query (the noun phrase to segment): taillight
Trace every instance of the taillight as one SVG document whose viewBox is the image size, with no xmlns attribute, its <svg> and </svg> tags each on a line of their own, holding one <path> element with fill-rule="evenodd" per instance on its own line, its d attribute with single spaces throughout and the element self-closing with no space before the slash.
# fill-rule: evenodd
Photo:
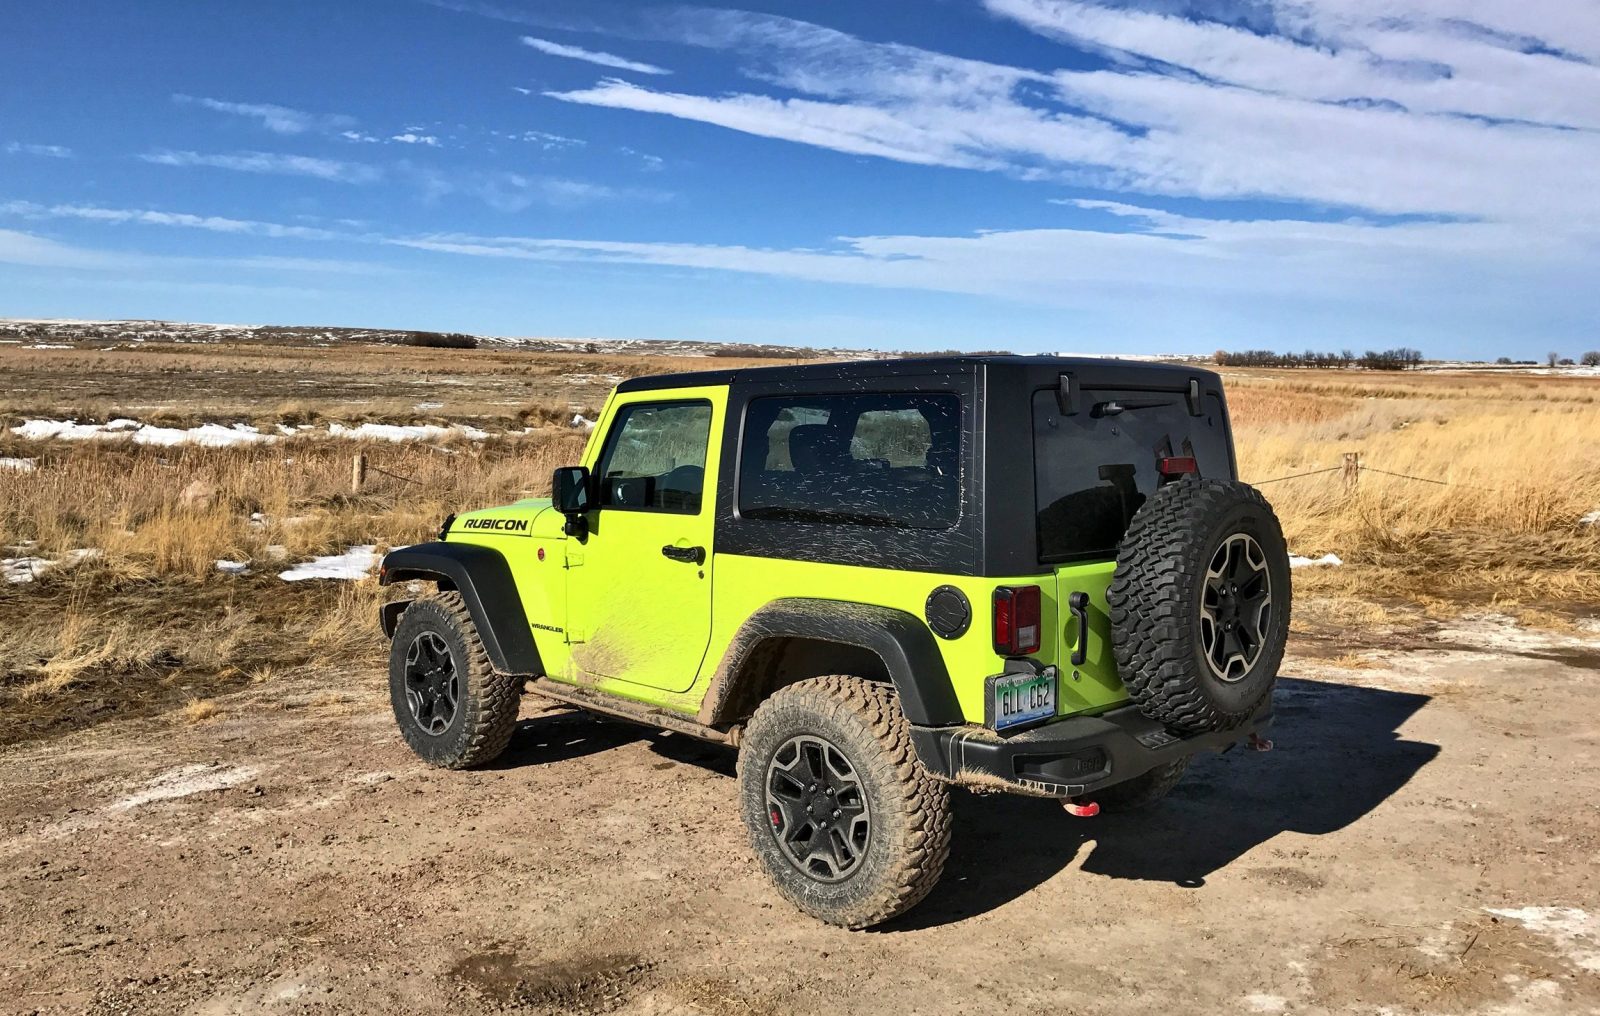
<svg viewBox="0 0 1600 1016">
<path fill-rule="evenodd" d="M 997 653 L 1008 656 L 1025 655 L 1039 651 L 1041 631 L 1041 592 L 1038 586 L 1000 587 L 995 590 L 993 598 L 993 630 L 994 646 Z"/>
<path fill-rule="evenodd" d="M 1158 459 L 1158 469 L 1163 478 L 1169 478 L 1198 473 L 1198 467 L 1196 459 L 1192 456 L 1180 457 L 1169 456 Z"/>
</svg>

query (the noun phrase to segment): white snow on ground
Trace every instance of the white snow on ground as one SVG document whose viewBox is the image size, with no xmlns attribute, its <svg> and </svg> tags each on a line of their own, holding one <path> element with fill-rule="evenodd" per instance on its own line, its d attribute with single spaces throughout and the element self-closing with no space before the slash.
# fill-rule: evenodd
<svg viewBox="0 0 1600 1016">
<path fill-rule="evenodd" d="M 482 430 L 462 425 L 448 427 L 433 425 L 412 425 L 408 426 L 370 423 L 364 423 L 351 428 L 338 423 L 331 423 L 329 427 L 330 437 L 378 440 L 395 442 L 415 440 L 429 440 L 459 435 L 475 441 L 485 439 L 490 435 Z"/>
<path fill-rule="evenodd" d="M 116 419 L 104 424 L 80 423 L 74 421 L 30 420 L 10 430 L 15 436 L 29 440 L 97 440 L 128 439 L 137 444 L 168 446 L 192 444 L 214 447 L 276 441 L 283 437 L 318 435 L 318 429 L 308 424 L 295 428 L 279 424 L 275 435 L 245 424 L 226 425 L 209 423 L 189 428 L 171 428 L 145 424 L 129 419 Z M 487 431 L 468 426 L 362 424 L 351 426 L 331 422 L 325 435 L 332 438 L 397 442 L 434 440 L 453 437 L 481 442 L 491 436 Z"/>
<path fill-rule="evenodd" d="M 1290 568 L 1328 566 L 1340 566 L 1344 561 L 1331 552 L 1321 557 L 1313 559 L 1298 555 L 1290 555 Z"/>
<path fill-rule="evenodd" d="M 224 559 L 219 559 L 214 562 L 216 570 L 228 574 L 241 575 L 249 573 L 248 561 L 235 561 Z"/>
<path fill-rule="evenodd" d="M 0 558 L 0 575 L 7 583 L 21 583 L 33 581 L 37 574 L 54 563 L 48 559 L 33 557 L 21 557 L 19 558 Z"/>
<path fill-rule="evenodd" d="M 312 579 L 326 579 L 359 580 L 369 574 L 378 563 L 378 556 L 374 545 L 351 546 L 344 554 L 320 556 L 279 573 L 279 578 L 288 581 L 298 581 Z"/>
<path fill-rule="evenodd" d="M 31 420 L 11 429 L 14 435 L 29 440 L 61 439 L 80 440 L 130 438 L 134 443 L 167 446 L 191 443 L 212 447 L 220 447 L 271 440 L 253 427 L 242 424 L 227 426 L 210 423 L 187 429 L 146 425 L 130 419 L 116 419 L 104 424 L 81 424 L 71 421 Z"/>
<path fill-rule="evenodd" d="M 158 775 L 141 790 L 106 807 L 107 812 L 121 812 L 155 802 L 180 798 L 200 793 L 230 788 L 252 780 L 259 771 L 248 767 L 234 767 L 203 763 L 197 763 L 179 767 Z"/>
<path fill-rule="evenodd" d="M 1580 525 L 1600 525 L 1600 509 L 1596 509 L 1581 517 L 1578 521 Z M 6 460 L 0 460 L 1 465 Z"/>
<path fill-rule="evenodd" d="M 1519 908 L 1484 908 L 1488 913 L 1518 922 L 1531 932 L 1549 937 L 1579 968 L 1600 974 L 1600 918 L 1575 907 L 1544 907 L 1530 906 Z"/>
<path fill-rule="evenodd" d="M 72 565 L 87 559 L 100 556 L 100 550 L 93 548 L 84 548 L 70 551 L 59 560 L 36 557 L 0 558 L 0 575 L 6 582 L 15 584 L 30 582 L 47 569 L 63 564 Z"/>
<path fill-rule="evenodd" d="M 22 348 L 35 349 L 70 349 L 75 348 L 70 344 L 39 343 L 25 346 Z"/>
<path fill-rule="evenodd" d="M 584 431 L 592 431 L 596 425 L 597 421 L 588 419 L 580 414 L 575 414 L 570 424 L 572 427 L 580 429 Z"/>
<path fill-rule="evenodd" d="M 9 470 L 21 472 L 30 472 L 36 469 L 36 460 L 32 458 L 14 458 L 0 457 L 0 470 Z"/>
</svg>

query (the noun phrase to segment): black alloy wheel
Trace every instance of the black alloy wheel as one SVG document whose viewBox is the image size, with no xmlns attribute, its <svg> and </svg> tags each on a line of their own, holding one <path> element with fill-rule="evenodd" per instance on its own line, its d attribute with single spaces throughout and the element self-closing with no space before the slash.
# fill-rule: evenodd
<svg viewBox="0 0 1600 1016">
<path fill-rule="evenodd" d="M 405 662 L 405 697 L 413 719 L 421 730 L 433 736 L 440 736 L 449 728 L 455 717 L 459 702 L 460 686 L 454 660 L 444 639 L 434 631 L 423 631 L 415 636 L 408 649 Z"/>
<path fill-rule="evenodd" d="M 836 882 L 848 877 L 861 865 L 871 841 L 871 813 L 854 765 L 835 745 L 817 735 L 803 734 L 791 738 L 781 746 L 769 764 L 766 781 L 767 809 L 773 832 L 783 853 L 796 868 L 821 882 Z"/>
<path fill-rule="evenodd" d="M 1272 589 L 1267 557 L 1255 539 L 1246 533 L 1236 533 L 1221 543 L 1209 563 L 1204 581 L 1201 615 L 1201 636 L 1204 655 L 1213 674 L 1223 682 L 1234 683 L 1250 672 L 1263 650 L 1272 620 Z"/>
</svg>

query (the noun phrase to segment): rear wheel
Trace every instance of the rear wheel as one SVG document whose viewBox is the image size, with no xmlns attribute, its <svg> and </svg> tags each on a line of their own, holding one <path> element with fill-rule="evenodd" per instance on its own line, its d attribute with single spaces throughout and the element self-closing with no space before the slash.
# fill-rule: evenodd
<svg viewBox="0 0 1600 1016">
<path fill-rule="evenodd" d="M 742 813 L 756 855 L 782 895 L 814 918 L 845 927 L 862 928 L 886 921 L 910 909 L 938 883 L 948 852 L 950 829 L 948 788 L 925 771 L 910 742 L 910 732 L 892 688 L 852 677 L 831 675 L 782 688 L 758 708 L 745 731 L 738 760 Z"/>
<path fill-rule="evenodd" d="M 518 716 L 523 678 L 494 672 L 461 595 L 450 591 L 414 601 L 402 613 L 393 637 L 390 656 L 391 704 L 403 737 L 416 754 L 433 765 L 449 768 L 471 768 L 488 764 L 502 752 L 511 737 Z"/>
</svg>

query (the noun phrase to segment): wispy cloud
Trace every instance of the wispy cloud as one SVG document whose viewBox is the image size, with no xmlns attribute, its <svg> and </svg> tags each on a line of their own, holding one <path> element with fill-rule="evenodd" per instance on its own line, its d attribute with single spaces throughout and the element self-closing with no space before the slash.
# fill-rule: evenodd
<svg viewBox="0 0 1600 1016">
<path fill-rule="evenodd" d="M 217 112 L 256 120 L 264 128 L 277 134 L 294 135 L 316 131 L 328 131 L 353 126 L 355 122 L 354 118 L 338 114 L 317 114 L 269 103 L 245 103 L 180 94 L 173 94 L 173 101 L 180 104 L 196 106 Z"/>
<path fill-rule="evenodd" d="M 10 142 L 5 145 L 5 151 L 9 154 L 17 154 L 53 158 L 72 158 L 74 154 L 73 149 L 58 145 Z"/>
<path fill-rule="evenodd" d="M 144 161 L 161 165 L 184 167 L 210 167 L 242 172 L 310 177 L 343 183 L 366 183 L 378 180 L 383 174 L 380 169 L 365 164 L 288 154 L 259 152 L 219 153 L 200 153 L 192 151 L 161 150 L 138 156 Z"/>
<path fill-rule="evenodd" d="M 26 201 L 0 202 L 0 214 L 32 220 L 67 219 L 112 224 L 126 223 L 193 228 L 217 233 L 282 238 L 323 240 L 349 235 L 321 228 L 215 216 L 142 209 L 110 208 L 86 205 L 60 204 L 48 206 Z"/>
<path fill-rule="evenodd" d="M 392 142 L 433 147 L 442 147 L 437 136 L 419 134 L 408 131 L 403 133 L 392 135 L 388 140 Z"/>
<path fill-rule="evenodd" d="M 764 137 L 912 163 L 959 167 L 1134 193 L 1232 199 L 1268 198 L 1397 214 L 1428 214 L 1600 228 L 1600 191 L 1588 181 L 1600 147 L 1600 67 L 1548 53 L 1588 42 L 1600 31 L 1576 26 L 1557 0 L 1498 5 L 1490 28 L 1467 29 L 1470 18 L 1429 14 L 1426 0 L 1404 0 L 1405 19 L 1373 0 L 1262 1 L 1275 32 L 1061 0 L 988 0 L 993 11 L 1043 33 L 1109 54 L 1113 61 L 1103 69 L 1042 71 L 960 58 L 901 44 L 878 43 L 792 19 L 733 11 L 683 11 L 667 29 L 677 41 L 733 50 L 752 81 L 781 88 L 710 94 L 660 90 L 614 79 L 583 89 L 552 93 L 558 100 L 697 120 Z M 1468 14 L 1492 5 L 1470 2 Z M 1512 45 L 1494 33 L 1515 33 Z"/>
<path fill-rule="evenodd" d="M 652 75 L 663 75 L 672 73 L 666 69 L 650 64 L 636 61 L 605 52 L 595 51 L 531 36 L 522 36 L 522 44 L 549 55 L 582 61 L 613 69 Z"/>
<path fill-rule="evenodd" d="M 1522 302 L 1502 299 L 1506 291 L 1522 292 L 1529 302 L 1571 306 L 1570 294 L 1586 279 L 1583 243 L 1568 238 L 1529 251 L 1513 226 L 1467 222 L 1411 222 L 1383 225 L 1361 220 L 1321 222 L 1292 219 L 1211 219 L 1116 203 L 1076 202 L 1089 221 L 1076 227 L 988 231 L 961 236 L 903 235 L 844 237 L 828 249 L 764 248 L 736 245 L 445 234 L 390 238 L 389 243 L 446 254 L 543 262 L 566 261 L 752 274 L 813 282 L 974 295 L 1100 315 L 1113 303 L 1125 336 L 1147 341 L 1225 341 L 1271 305 L 1295 306 L 1306 312 L 1288 341 L 1349 342 L 1352 322 L 1373 314 L 1412 337 L 1446 337 L 1469 322 L 1515 330 L 1525 315 Z M 1595 299 L 1569 313 L 1574 322 L 1595 311 Z M 1181 340 L 1169 333 L 1175 321 L 1184 322 Z"/>
<path fill-rule="evenodd" d="M 406 171 L 428 199 L 434 200 L 454 195 L 465 195 L 482 201 L 498 211 L 511 213 L 523 211 L 533 206 L 574 207 L 602 200 L 641 195 L 631 192 L 622 192 L 601 184 L 566 178 L 505 171 L 480 171 L 447 173 L 425 167 L 407 166 Z"/>
</svg>

